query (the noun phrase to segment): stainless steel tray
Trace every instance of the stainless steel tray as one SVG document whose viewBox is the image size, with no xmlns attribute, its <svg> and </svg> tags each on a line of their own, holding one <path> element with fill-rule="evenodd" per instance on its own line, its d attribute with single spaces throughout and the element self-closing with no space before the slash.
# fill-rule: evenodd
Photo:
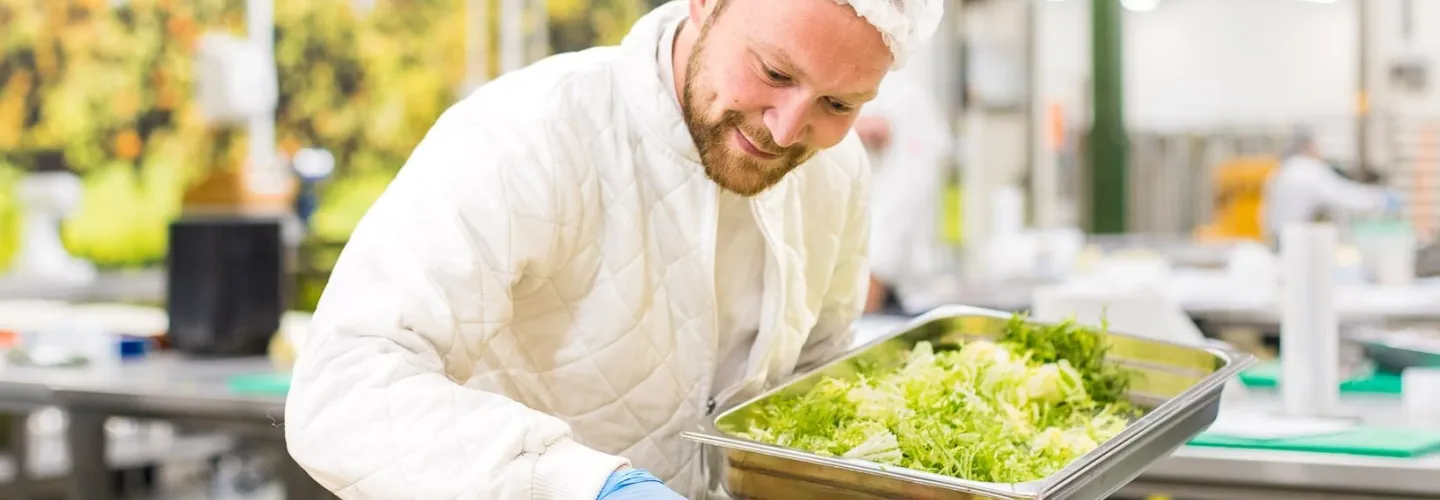
<svg viewBox="0 0 1440 500">
<path fill-rule="evenodd" d="M 1115 437 L 1044 480 L 1021 483 L 990 483 L 970 481 L 860 460 L 821 456 L 797 449 L 774 446 L 737 437 L 759 404 L 776 395 L 804 393 L 825 377 L 853 377 L 856 360 L 897 363 L 919 341 L 947 341 L 995 337 L 1011 317 L 1009 313 L 950 305 L 926 314 L 842 358 L 721 413 L 697 431 L 682 432 L 686 438 L 718 448 L 723 459 L 719 467 L 723 486 L 733 498 L 754 500 L 1005 499 L 1055 499 L 1080 500 L 1105 498 L 1140 475 L 1151 463 L 1166 456 L 1212 424 L 1218 412 L 1221 392 L 1226 381 L 1255 362 L 1253 356 L 1216 347 L 1186 346 L 1110 332 L 1111 359 L 1135 371 L 1130 398 L 1146 412 Z"/>
<path fill-rule="evenodd" d="M 1357 335 L 1365 355 L 1376 363 L 1378 369 L 1386 372 L 1399 373 L 1411 367 L 1431 368 L 1440 367 L 1440 333 L 1432 330 L 1406 330 L 1396 331 L 1374 330 Z"/>
</svg>

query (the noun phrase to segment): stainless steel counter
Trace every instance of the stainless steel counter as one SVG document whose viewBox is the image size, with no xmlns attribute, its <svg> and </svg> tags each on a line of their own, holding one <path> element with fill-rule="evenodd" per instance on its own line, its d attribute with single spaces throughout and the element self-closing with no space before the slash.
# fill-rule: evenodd
<svg viewBox="0 0 1440 500">
<path fill-rule="evenodd" d="M 25 279 L 11 275 L 0 275 L 0 300 L 59 300 L 79 302 L 126 302 L 157 303 L 165 300 L 165 273 L 160 268 L 129 271 L 101 271 L 93 282 L 82 284 L 59 284 L 48 281 Z"/>
<path fill-rule="evenodd" d="M 238 394 L 228 388 L 229 378 L 240 375 L 271 373 L 274 369 L 265 357 L 210 359 L 197 359 L 166 353 L 136 362 L 123 362 L 112 366 L 97 365 L 75 368 L 41 368 L 0 364 L 0 397 L 7 400 L 24 399 L 41 403 L 142 416 L 159 413 L 167 418 L 184 418 L 269 421 L 273 424 L 283 418 L 284 397 Z"/>
<path fill-rule="evenodd" d="M 1440 498 L 1440 453 L 1415 459 L 1372 457 L 1350 455 L 1215 448 L 1185 447 L 1155 465 L 1129 488 L 1133 492 L 1176 495 L 1185 498 L 1225 498 L 1239 500 L 1251 498 L 1352 498 Z M 1414 425 L 1406 420 L 1398 398 L 1348 398 L 1340 410 L 1340 414 L 1358 416 L 1368 424 L 1400 427 Z M 1226 410 L 1272 410 L 1279 405 L 1272 393 L 1253 393 Z"/>
<path fill-rule="evenodd" d="M 73 498 L 88 500 L 113 500 L 109 491 L 94 485 L 108 484 L 107 446 L 104 425 L 109 417 L 154 418 L 208 429 L 221 430 L 262 442 L 283 450 L 283 396 L 238 394 L 229 388 L 229 379 L 234 376 L 272 373 L 274 369 L 266 358 L 216 359 L 196 359 L 173 354 L 161 354 L 140 361 L 72 368 L 42 368 L 7 365 L 0 367 L 0 403 L 11 405 L 56 406 L 68 412 L 67 446 L 72 459 L 71 488 Z M 324 496 L 323 490 L 296 464 L 289 462 L 282 465 L 281 476 L 286 485 L 287 497 L 311 499 Z"/>
</svg>

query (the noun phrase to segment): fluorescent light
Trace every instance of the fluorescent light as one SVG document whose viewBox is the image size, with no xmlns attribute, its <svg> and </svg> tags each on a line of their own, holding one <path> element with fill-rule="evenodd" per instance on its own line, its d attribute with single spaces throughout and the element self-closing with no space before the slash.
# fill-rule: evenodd
<svg viewBox="0 0 1440 500">
<path fill-rule="evenodd" d="M 1129 10 L 1137 12 L 1147 12 L 1155 10 L 1158 6 L 1159 0 L 1120 0 L 1123 7 Z"/>
</svg>

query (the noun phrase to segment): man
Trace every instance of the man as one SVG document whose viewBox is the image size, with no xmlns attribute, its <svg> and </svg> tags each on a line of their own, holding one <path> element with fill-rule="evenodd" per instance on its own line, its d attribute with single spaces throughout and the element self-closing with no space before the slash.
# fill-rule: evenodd
<svg viewBox="0 0 1440 500">
<path fill-rule="evenodd" d="M 940 0 L 690 0 L 664 5 L 638 22 L 620 46 L 554 56 L 484 86 L 440 118 L 389 188 L 360 223 L 335 268 L 297 362 L 285 418 L 290 453 L 323 485 L 343 498 L 604 499 L 702 497 L 707 490 L 701 448 L 678 435 L 715 411 L 844 351 L 865 294 L 867 168 L 863 149 L 850 131 L 857 110 L 874 95 L 885 73 L 935 29 Z"/>
<path fill-rule="evenodd" d="M 894 308 L 903 313 L 913 312 L 937 274 L 943 274 L 947 265 L 945 248 L 940 239 L 940 197 L 945 179 L 945 169 L 951 164 L 946 160 L 953 150 L 953 137 L 932 85 L 924 79 L 922 62 L 917 60 L 885 78 L 876 99 L 865 106 L 854 127 L 870 155 L 873 177 L 870 202 L 872 221 L 869 249 L 872 278 L 866 309 L 872 313 Z"/>
<path fill-rule="evenodd" d="M 1313 133 L 1303 128 L 1296 131 L 1277 169 L 1266 182 L 1262 220 L 1262 228 L 1268 241 L 1277 246 L 1284 228 L 1287 224 L 1312 222 L 1323 216 L 1336 218 L 1368 213 L 1397 212 L 1401 209 L 1399 197 L 1384 188 L 1351 181 L 1342 176 L 1323 160 Z"/>
</svg>

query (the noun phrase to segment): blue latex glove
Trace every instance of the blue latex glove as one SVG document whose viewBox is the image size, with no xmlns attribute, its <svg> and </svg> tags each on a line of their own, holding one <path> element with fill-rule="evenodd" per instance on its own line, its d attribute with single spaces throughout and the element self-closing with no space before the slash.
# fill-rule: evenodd
<svg viewBox="0 0 1440 500">
<path fill-rule="evenodd" d="M 683 497 L 669 489 L 657 478 L 643 469 L 630 468 L 612 473 L 598 495 L 597 500 L 685 500 Z"/>
<path fill-rule="evenodd" d="M 1403 202 L 1397 193 L 1393 191 L 1386 191 L 1386 201 L 1385 212 L 1391 214 L 1399 214 L 1403 209 Z"/>
</svg>

